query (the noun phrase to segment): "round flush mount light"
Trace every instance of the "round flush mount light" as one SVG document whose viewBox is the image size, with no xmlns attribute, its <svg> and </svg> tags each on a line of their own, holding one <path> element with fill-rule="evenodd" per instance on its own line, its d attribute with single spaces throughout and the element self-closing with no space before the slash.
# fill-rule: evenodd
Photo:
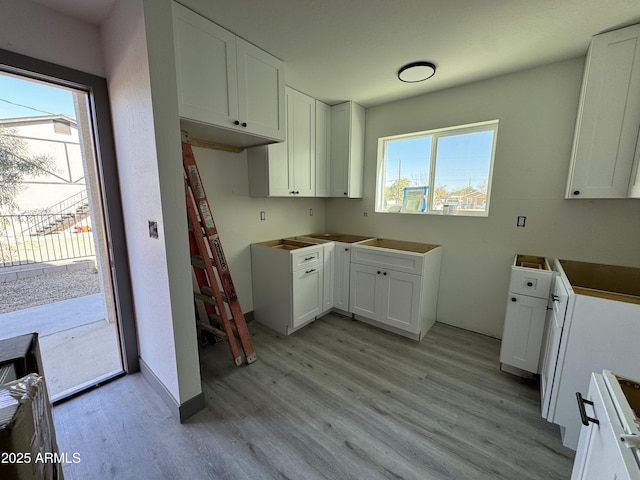
<svg viewBox="0 0 640 480">
<path fill-rule="evenodd" d="M 427 80 L 428 79 L 435 75 L 436 67 L 433 63 L 425 61 L 416 62 L 410 63 L 402 67 L 398 72 L 398 78 L 402 81 L 408 83 L 415 83 Z"/>
</svg>

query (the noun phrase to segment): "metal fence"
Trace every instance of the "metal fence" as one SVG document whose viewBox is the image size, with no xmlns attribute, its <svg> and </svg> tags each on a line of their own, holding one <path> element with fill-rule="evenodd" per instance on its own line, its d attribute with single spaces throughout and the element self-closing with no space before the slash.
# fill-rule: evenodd
<svg viewBox="0 0 640 480">
<path fill-rule="evenodd" d="M 10 215 L 0 216 L 0 268 L 4 267 L 85 257 L 95 255 L 95 251 L 90 218 L 86 206 L 86 211 L 82 208 L 73 213 L 53 213 Z"/>
</svg>

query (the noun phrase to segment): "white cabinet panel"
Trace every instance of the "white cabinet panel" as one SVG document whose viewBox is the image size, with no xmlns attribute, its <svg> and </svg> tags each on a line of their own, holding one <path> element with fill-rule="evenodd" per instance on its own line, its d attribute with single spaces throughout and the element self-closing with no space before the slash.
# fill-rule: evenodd
<svg viewBox="0 0 640 480">
<path fill-rule="evenodd" d="M 331 131 L 331 159 L 330 163 L 331 193 L 332 197 L 361 198 L 363 193 L 364 142 L 365 122 L 365 111 L 363 107 L 352 102 L 347 102 L 332 106 Z"/>
<path fill-rule="evenodd" d="M 379 313 L 380 309 L 379 299 L 382 287 L 382 283 L 378 280 L 380 268 L 352 263 L 350 275 L 350 312 L 377 320 L 381 317 Z"/>
<path fill-rule="evenodd" d="M 529 372 L 538 373 L 540 351 L 544 329 L 546 313 L 547 299 L 515 294 L 510 294 L 507 304 L 505 325 L 503 333 L 500 362 Z"/>
<path fill-rule="evenodd" d="M 625 198 L 630 194 L 629 189 L 640 123 L 640 31 L 640 24 L 594 36 L 586 61 L 566 195 L 567 198 Z"/>
<path fill-rule="evenodd" d="M 267 53 L 242 39 L 237 37 L 237 55 L 238 101 L 239 121 L 243 124 L 247 123 L 245 128 L 253 133 L 268 138 L 284 140 L 286 126 L 284 106 L 284 71 L 282 63 Z"/>
<path fill-rule="evenodd" d="M 293 311 L 292 326 L 294 329 L 302 325 L 309 320 L 314 318 L 322 312 L 323 284 L 322 267 L 313 267 L 308 269 L 303 269 L 293 273 Z"/>
<path fill-rule="evenodd" d="M 382 291 L 383 295 L 382 299 L 381 316 L 380 320 L 384 323 L 397 328 L 408 331 L 418 331 L 418 325 L 422 280 L 421 276 L 397 272 L 390 270 L 383 272 L 382 278 L 383 284 Z"/>
<path fill-rule="evenodd" d="M 330 179 L 331 170 L 330 166 L 331 146 L 331 107 L 328 105 L 316 100 L 316 142 L 315 146 L 316 164 L 316 197 L 327 197 L 331 196 L 330 184 L 331 178 Z"/>
<path fill-rule="evenodd" d="M 285 98 L 287 115 L 286 142 L 250 148 L 247 152 L 249 175 L 249 191 L 252 196 L 289 197 L 315 197 L 316 178 L 315 165 L 315 99 L 287 87 Z"/>
<path fill-rule="evenodd" d="M 334 307 L 347 313 L 349 310 L 350 269 L 351 265 L 351 248 L 350 244 L 335 242 L 335 258 L 334 291 Z"/>
<path fill-rule="evenodd" d="M 174 2 L 173 6 L 174 18 L 174 39 L 176 52 L 179 112 L 179 116 L 213 124 L 231 126 L 238 117 L 238 88 L 236 64 L 236 36 L 203 17 Z"/>
</svg>

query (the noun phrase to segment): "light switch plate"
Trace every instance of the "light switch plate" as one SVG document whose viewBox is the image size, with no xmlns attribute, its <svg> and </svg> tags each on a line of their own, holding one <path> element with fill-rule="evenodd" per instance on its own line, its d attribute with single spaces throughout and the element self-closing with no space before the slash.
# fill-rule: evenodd
<svg viewBox="0 0 640 480">
<path fill-rule="evenodd" d="M 149 236 L 152 238 L 157 239 L 159 238 L 158 233 L 158 226 L 156 221 L 150 221 L 152 220 L 148 221 L 149 231 Z"/>
</svg>

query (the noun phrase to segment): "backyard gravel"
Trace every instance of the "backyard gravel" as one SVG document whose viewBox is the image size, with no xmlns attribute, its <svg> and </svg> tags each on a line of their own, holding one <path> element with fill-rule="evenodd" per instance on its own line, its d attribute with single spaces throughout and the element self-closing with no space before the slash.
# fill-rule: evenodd
<svg viewBox="0 0 640 480">
<path fill-rule="evenodd" d="M 73 298 L 100 293 L 99 276 L 94 269 L 58 272 L 54 274 L 47 274 L 0 283 L 0 314 L 6 313 L 31 307 L 66 300 Z"/>
</svg>

